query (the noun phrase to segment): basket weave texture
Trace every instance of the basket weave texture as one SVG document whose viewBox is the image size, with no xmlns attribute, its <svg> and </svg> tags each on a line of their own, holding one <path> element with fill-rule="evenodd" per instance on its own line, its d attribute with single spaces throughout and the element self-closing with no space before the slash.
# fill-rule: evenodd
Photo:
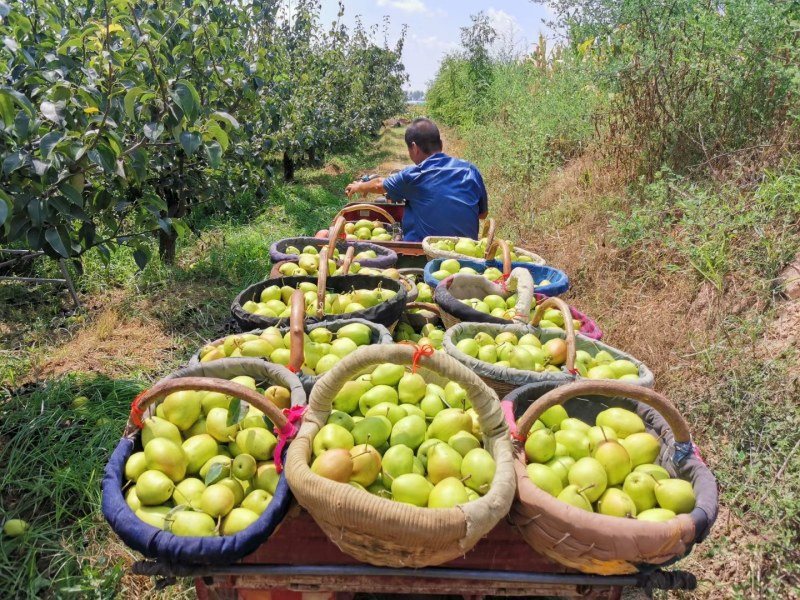
<svg viewBox="0 0 800 600">
<path fill-rule="evenodd" d="M 102 483 L 102 511 L 110 526 L 126 545 L 148 557 L 181 564 L 224 564 L 234 562 L 252 552 L 270 536 L 287 514 L 292 498 L 285 476 L 281 476 L 272 500 L 256 522 L 241 532 L 229 536 L 209 537 L 181 537 L 149 525 L 138 518 L 125 501 L 122 489 L 126 482 L 124 471 L 126 460 L 136 451 L 141 450 L 140 431 L 131 417 L 128 422 L 123 436 L 106 465 Z M 242 375 L 253 377 L 259 384 L 281 385 L 289 389 L 292 407 L 306 404 L 306 395 L 298 378 L 286 368 L 256 359 L 223 359 L 218 361 L 186 367 L 170 375 L 154 386 L 152 390 L 164 383 L 189 377 L 228 379 Z M 156 406 L 164 400 L 157 400 L 144 411 L 144 418 L 154 415 Z"/>
<path fill-rule="evenodd" d="M 526 458 L 522 442 L 518 443 L 514 465 L 518 481 L 517 497 L 509 516 L 524 539 L 537 551 L 564 565 L 589 573 L 603 575 L 629 574 L 671 564 L 688 554 L 694 545 L 706 537 L 717 516 L 718 496 L 715 478 L 696 453 L 685 421 L 667 399 L 647 388 L 615 382 L 583 381 L 561 386 L 557 384 L 535 384 L 520 388 L 503 400 L 514 405 L 534 401 L 520 421 L 523 437 L 526 433 L 523 419 L 530 423 L 548 406 L 563 403 L 570 415 L 593 425 L 599 412 L 610 406 L 620 407 L 637 413 L 645 422 L 647 430 L 662 439 L 662 450 L 656 462 L 668 470 L 671 476 L 691 481 L 696 497 L 696 505 L 692 512 L 658 523 L 612 517 L 582 510 L 560 501 L 543 491 L 530 481 L 526 469 Z"/>
<path fill-rule="evenodd" d="M 558 337 L 566 340 L 566 332 L 558 329 L 543 329 L 529 325 L 481 323 L 464 322 L 455 325 L 446 331 L 443 342 L 443 349 L 457 360 L 466 366 L 480 377 L 501 396 L 511 393 L 517 387 L 531 383 L 552 381 L 563 382 L 573 381 L 577 379 L 576 375 L 563 370 L 559 372 L 538 372 L 501 367 L 477 359 L 467 355 L 456 348 L 456 344 L 462 339 L 475 336 L 479 331 L 488 333 L 494 337 L 504 331 L 514 332 L 518 337 L 528 333 L 536 334 L 543 344 L 550 339 Z M 618 349 L 596 340 L 575 334 L 576 349 L 588 351 L 591 355 L 601 350 L 606 350 L 616 359 L 627 359 L 639 367 L 639 379 L 629 383 L 651 388 L 654 384 L 654 375 L 646 365 L 634 357 Z"/>
<path fill-rule="evenodd" d="M 312 391 L 309 408 L 300 431 L 287 453 L 286 474 L 291 488 L 297 499 L 334 543 L 343 551 L 361 561 L 380 566 L 401 567 L 421 567 L 440 564 L 464 555 L 506 515 L 514 495 L 515 483 L 510 439 L 497 396 L 469 371 L 440 351 L 420 358 L 417 370 L 427 381 L 443 385 L 450 380 L 459 382 L 465 389 L 479 417 L 484 436 L 484 446 L 496 461 L 497 469 L 491 488 L 485 496 L 454 508 L 440 509 L 422 508 L 382 498 L 314 474 L 310 469 L 313 437 L 325 423 L 330 413 L 332 400 L 344 383 L 373 366 L 387 362 L 411 366 L 415 348 L 405 345 L 391 345 L 356 350 L 321 378 Z"/>
</svg>

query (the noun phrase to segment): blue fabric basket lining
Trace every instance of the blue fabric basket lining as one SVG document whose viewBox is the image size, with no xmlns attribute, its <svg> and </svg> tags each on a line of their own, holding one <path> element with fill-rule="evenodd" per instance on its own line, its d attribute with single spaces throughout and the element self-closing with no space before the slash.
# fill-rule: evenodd
<svg viewBox="0 0 800 600">
<path fill-rule="evenodd" d="M 548 296 L 555 296 L 565 293 L 569 288 L 569 280 L 567 274 L 560 270 L 546 265 L 538 265 L 526 262 L 511 262 L 511 268 L 522 267 L 528 269 L 531 273 L 535 284 L 546 279 L 552 282 L 545 286 L 535 286 L 534 292 Z M 469 267 L 482 274 L 488 267 L 495 267 L 502 271 L 503 265 L 501 261 L 493 260 L 486 261 L 478 260 L 459 260 L 461 267 Z M 435 288 L 440 282 L 433 277 L 433 273 L 439 269 L 442 262 L 447 259 L 438 258 L 428 262 L 424 269 L 424 282 Z"/>
</svg>

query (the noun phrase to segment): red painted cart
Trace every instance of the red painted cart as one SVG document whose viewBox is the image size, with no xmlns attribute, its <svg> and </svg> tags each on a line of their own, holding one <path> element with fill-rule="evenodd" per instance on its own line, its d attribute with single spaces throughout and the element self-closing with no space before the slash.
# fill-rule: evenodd
<svg viewBox="0 0 800 600">
<path fill-rule="evenodd" d="M 240 563 L 229 565 L 191 567 L 142 561 L 134 565 L 133 573 L 160 576 L 160 586 L 173 582 L 175 577 L 194 576 L 199 600 L 336 600 L 381 599 L 399 595 L 405 598 L 420 596 L 475 600 L 488 597 L 526 597 L 543 596 L 591 599 L 619 599 L 624 587 L 639 587 L 646 593 L 653 589 L 694 589 L 697 582 L 691 573 L 679 571 L 657 571 L 646 574 L 623 576 L 605 576 L 587 575 L 559 565 L 534 552 L 506 521 L 501 521 L 492 532 L 463 557 L 440 566 L 420 569 L 404 569 L 376 567 L 362 563 L 343 553 L 327 537 L 304 510 L 295 508 L 270 539 Z"/>
</svg>

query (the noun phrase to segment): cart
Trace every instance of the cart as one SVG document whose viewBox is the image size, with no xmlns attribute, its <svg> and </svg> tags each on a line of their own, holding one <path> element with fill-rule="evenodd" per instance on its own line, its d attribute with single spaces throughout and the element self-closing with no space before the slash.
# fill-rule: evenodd
<svg viewBox="0 0 800 600">
<path fill-rule="evenodd" d="M 653 589 L 676 589 L 691 590 L 696 587 L 696 578 L 691 573 L 677 570 L 656 570 L 648 573 L 620 576 L 587 575 L 564 567 L 538 554 L 528 546 L 507 522 L 501 521 L 492 532 L 463 557 L 440 566 L 417 569 L 375 567 L 358 561 L 340 551 L 302 508 L 294 507 L 271 537 L 255 552 L 236 564 L 191 567 L 147 561 L 134 563 L 134 574 L 157 576 L 159 588 L 174 582 L 176 577 L 194 577 L 199 600 L 345 600 L 427 596 L 476 600 L 489 597 L 550 597 L 617 600 L 625 587 L 641 588 L 648 598 Z"/>
</svg>

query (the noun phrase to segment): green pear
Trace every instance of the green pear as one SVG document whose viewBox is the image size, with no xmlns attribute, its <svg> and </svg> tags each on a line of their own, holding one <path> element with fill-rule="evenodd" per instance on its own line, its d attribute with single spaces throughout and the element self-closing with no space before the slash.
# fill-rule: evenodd
<svg viewBox="0 0 800 600">
<path fill-rule="evenodd" d="M 207 392 L 203 397 L 201 401 L 202 409 L 203 414 L 207 415 L 214 408 L 222 408 L 226 410 L 229 408 L 232 398 L 224 394 L 217 392 Z"/>
<path fill-rule="evenodd" d="M 140 475 L 135 486 L 136 491 L 136 495 L 140 503 L 145 506 L 153 506 L 162 504 L 171 498 L 175 485 L 173 481 L 165 474 L 157 470 L 147 470 Z"/>
<path fill-rule="evenodd" d="M 243 429 L 259 428 L 264 429 L 268 429 L 267 423 L 265 420 L 265 414 L 254 406 L 249 406 L 246 414 L 244 418 L 240 423 L 240 428 Z"/>
<path fill-rule="evenodd" d="M 386 416 L 369 416 L 355 423 L 351 432 L 355 445 L 360 445 L 368 443 L 377 448 L 388 441 L 393 427 L 391 422 Z"/>
<path fill-rule="evenodd" d="M 640 472 L 632 472 L 626 478 L 623 485 L 623 491 L 631 498 L 635 505 L 638 512 L 654 508 L 657 503 L 655 495 L 655 487 L 656 481 L 653 477 L 646 473 Z"/>
<path fill-rule="evenodd" d="M 182 445 L 182 439 L 180 431 L 174 424 L 164 418 L 153 416 L 144 420 L 141 437 L 143 447 L 146 447 L 150 441 L 156 438 L 165 438 L 170 440 L 178 445 Z"/>
<path fill-rule="evenodd" d="M 482 448 L 474 448 L 467 453 L 463 458 L 461 465 L 461 478 L 467 487 L 472 489 L 483 495 L 488 492 L 494 477 L 496 470 L 496 463 L 494 459 L 488 451 Z"/>
<path fill-rule="evenodd" d="M 366 417 L 381 416 L 385 416 L 393 425 L 403 418 L 408 416 L 405 410 L 400 405 L 387 402 L 382 402 L 368 409 L 364 415 Z"/>
<path fill-rule="evenodd" d="M 197 508 L 214 518 L 224 516 L 232 510 L 235 504 L 235 494 L 228 487 L 219 483 L 215 483 L 207 487 L 196 501 Z"/>
<path fill-rule="evenodd" d="M 560 423 L 564 420 L 568 418 L 568 414 L 562 405 L 556 405 L 549 408 L 542 413 L 539 418 L 545 425 L 548 428 L 554 431 L 558 431 L 560 428 Z"/>
<path fill-rule="evenodd" d="M 212 467 L 216 464 L 220 464 L 223 468 L 223 474 L 229 474 L 232 461 L 230 456 L 218 454 L 207 461 L 199 470 L 198 474 L 203 480 L 207 476 Z"/>
<path fill-rule="evenodd" d="M 427 425 L 424 418 L 415 415 L 402 418 L 393 425 L 390 437 L 390 445 L 394 446 L 399 444 L 403 444 L 415 451 L 422 443 L 425 439 Z"/>
<path fill-rule="evenodd" d="M 330 330 L 325 327 L 315 327 L 308 332 L 309 337 L 313 342 L 318 343 L 330 343 L 333 338 L 333 334 Z"/>
<path fill-rule="evenodd" d="M 657 458 L 660 452 L 661 448 L 659 440 L 649 432 L 632 433 L 622 440 L 620 442 L 630 456 L 631 462 L 634 467 L 644 464 L 652 464 Z"/>
<path fill-rule="evenodd" d="M 568 485 L 568 472 L 575 463 L 575 459 L 568 456 L 556 456 L 545 464 L 561 479 L 562 486 Z"/>
<path fill-rule="evenodd" d="M 589 369 L 586 375 L 587 379 L 616 379 L 612 370 L 608 365 L 602 364 L 603 365 L 598 365 Z"/>
<path fill-rule="evenodd" d="M 406 403 L 398 405 L 406 412 L 406 416 L 418 416 L 424 420 L 426 420 L 427 416 L 423 410 L 416 404 L 411 404 Z"/>
<path fill-rule="evenodd" d="M 271 495 L 275 494 L 280 477 L 273 461 L 258 462 L 256 474 L 253 480 L 253 487 L 267 492 Z"/>
<path fill-rule="evenodd" d="M 391 489 L 392 482 L 400 475 L 413 472 L 414 464 L 414 452 L 406 446 L 398 445 L 388 448 L 382 457 L 382 482 L 387 489 Z"/>
<path fill-rule="evenodd" d="M 434 487 L 424 476 L 416 473 L 406 473 L 395 478 L 392 482 L 391 487 L 392 498 L 397 501 L 406 503 L 421 507 L 427 506 L 429 496 Z"/>
<path fill-rule="evenodd" d="M 257 469 L 257 461 L 251 454 L 243 453 L 236 456 L 231 467 L 231 475 L 240 480 L 248 480 L 255 476 Z"/>
<path fill-rule="evenodd" d="M 615 430 L 619 438 L 623 439 L 634 433 L 645 432 L 645 425 L 641 418 L 635 413 L 619 407 L 612 407 L 599 413 L 596 419 L 596 425 L 610 427 Z"/>
<path fill-rule="evenodd" d="M 471 407 L 466 391 L 461 385 L 454 381 L 449 381 L 444 388 L 444 400 L 447 405 L 452 408 L 462 408 L 465 410 Z"/>
<path fill-rule="evenodd" d="M 436 484 L 446 478 L 450 477 L 461 478 L 461 473 L 462 457 L 457 451 L 446 444 L 437 444 L 428 450 L 427 457 L 427 467 L 428 476 L 432 483 Z"/>
<path fill-rule="evenodd" d="M 236 435 L 236 444 L 241 448 L 244 453 L 249 454 L 257 460 L 266 460 L 270 459 L 277 444 L 277 439 L 273 433 L 265 429 L 257 428 L 252 428 L 239 431 Z"/>
<path fill-rule="evenodd" d="M 435 484 L 429 495 L 428 502 L 428 507 L 433 508 L 451 508 L 469 501 L 469 497 L 466 489 L 463 483 L 456 477 L 448 477 Z M 442 446 L 438 445 L 435 448 Z"/>
<path fill-rule="evenodd" d="M 136 512 L 142 505 L 137 496 L 135 486 L 130 486 L 126 492 L 125 499 L 126 503 L 132 511 Z"/>
<path fill-rule="evenodd" d="M 473 358 L 478 356 L 480 348 L 480 346 L 477 341 L 472 338 L 466 338 L 458 341 L 455 345 L 456 349 L 468 356 Z"/>
<path fill-rule="evenodd" d="M 656 482 L 655 489 L 655 496 L 660 507 L 671 511 L 677 514 L 688 513 L 692 511 L 695 506 L 696 501 L 694 491 L 691 483 L 687 481 L 679 479 L 664 479 Z"/>
<path fill-rule="evenodd" d="M 636 516 L 637 510 L 634 502 L 625 492 L 615 488 L 607 488 L 597 502 L 597 512 L 604 515 L 630 518 Z"/>
<path fill-rule="evenodd" d="M 464 431 L 459 431 L 447 440 L 447 444 L 456 450 L 463 457 L 472 450 L 480 447 L 480 442 L 472 433 Z"/>
<path fill-rule="evenodd" d="M 281 410 L 291 408 L 291 392 L 285 387 L 278 385 L 273 385 L 266 389 L 263 394 L 271 403 Z M 250 406 L 250 412 L 256 410 L 254 406 Z"/>
<path fill-rule="evenodd" d="M 355 423 L 352 417 L 348 413 L 334 409 L 331 412 L 325 424 L 337 424 L 352 432 Z"/>
<path fill-rule="evenodd" d="M 362 414 L 366 415 L 367 411 L 375 405 L 386 402 L 393 404 L 398 404 L 398 394 L 395 388 L 385 384 L 377 384 L 364 393 L 359 400 L 359 408 Z"/>
<path fill-rule="evenodd" d="M 607 440 L 617 440 L 618 438 L 616 433 L 611 427 L 591 426 L 586 433 L 590 443 L 590 451 L 593 452 L 600 443 Z"/>
<path fill-rule="evenodd" d="M 556 437 L 550 429 L 539 429 L 530 434 L 525 442 L 525 452 L 529 462 L 538 463 L 545 463 L 552 459 L 555 454 L 556 444 Z"/>
<path fill-rule="evenodd" d="M 178 483 L 173 490 L 172 498 L 176 506 L 185 505 L 189 505 L 201 495 L 206 486 L 200 479 L 189 477 Z"/>
<path fill-rule="evenodd" d="M 311 466 L 311 471 L 320 476 L 342 483 L 346 483 L 350 480 L 353 469 L 353 463 L 352 456 L 349 449 L 339 447 L 326 450 L 316 457 Z"/>
<path fill-rule="evenodd" d="M 185 477 L 188 464 L 188 459 L 182 447 L 165 438 L 156 438 L 149 443 L 144 449 L 146 465 L 149 470 L 155 469 L 167 475 L 172 481 L 176 483 Z"/>
<path fill-rule="evenodd" d="M 417 454 L 416 455 L 422 463 L 424 468 L 427 470 L 427 466 L 428 454 L 429 451 L 435 444 L 446 443 L 441 440 L 434 438 L 429 438 L 422 443 L 417 450 Z"/>
<path fill-rule="evenodd" d="M 237 423 L 229 426 L 227 423 L 228 419 L 228 410 L 223 408 L 216 407 L 211 409 L 207 415 L 206 420 L 207 433 L 220 442 L 226 443 L 234 439 L 239 429 L 239 424 Z"/>
<path fill-rule="evenodd" d="M 376 386 L 397 386 L 397 385 L 405 373 L 405 369 L 403 365 L 398 365 L 391 363 L 384 363 L 378 365 L 372 372 L 371 382 Z"/>
<path fill-rule="evenodd" d="M 591 429 L 591 426 L 579 419 L 571 417 L 569 417 L 560 422 L 560 430 L 576 430 L 588 435 L 588 431 Z"/>
<path fill-rule="evenodd" d="M 473 427 L 472 418 L 463 410 L 459 408 L 449 408 L 443 410 L 436 414 L 428 428 L 427 437 L 440 439 L 446 441 L 459 431 L 471 432 Z"/>
<path fill-rule="evenodd" d="M 172 507 L 160 505 L 158 506 L 142 506 L 134 513 L 138 518 L 148 524 L 159 529 L 165 530 L 167 525 L 166 520 L 167 515 L 172 511 Z"/>
<path fill-rule="evenodd" d="M 590 443 L 586 434 L 582 432 L 574 430 L 560 430 L 555 432 L 555 438 L 556 442 L 561 444 L 567 449 L 568 455 L 577 460 L 590 455 Z"/>
<path fill-rule="evenodd" d="M 608 485 L 610 486 L 622 484 L 632 469 L 631 459 L 625 448 L 617 440 L 605 440 L 599 444 L 592 455 L 603 467 L 606 471 L 608 478 Z"/>
<path fill-rule="evenodd" d="M 618 359 L 608 364 L 609 367 L 618 379 L 626 375 L 630 375 L 639 378 L 639 367 L 634 363 L 628 360 L 622 359 Z"/>
<path fill-rule="evenodd" d="M 255 489 L 250 491 L 241 504 L 241 507 L 250 510 L 260 516 L 267 508 L 273 497 L 270 493 L 260 489 Z"/>
<path fill-rule="evenodd" d="M 355 380 L 346 382 L 335 396 L 332 402 L 332 408 L 347 413 L 352 413 L 358 408 L 360 399 L 362 395 L 372 388 L 371 382 L 367 381 L 359 381 Z"/>
<path fill-rule="evenodd" d="M 331 346 L 330 353 L 335 355 L 342 359 L 357 349 L 358 345 L 352 340 L 348 338 L 339 338 L 331 341 Z"/>
<path fill-rule="evenodd" d="M 643 511 L 638 514 L 636 518 L 639 520 L 653 522 L 664 522 L 676 517 L 676 513 L 670 510 L 661 508 L 652 508 Z"/>
<path fill-rule="evenodd" d="M 558 494 L 557 499 L 587 512 L 594 512 L 590 501 L 586 495 L 584 490 L 576 485 L 568 485 Z"/>
<path fill-rule="evenodd" d="M 233 535 L 245 529 L 257 521 L 259 517 L 257 513 L 242 507 L 232 509 L 222 522 L 221 531 L 221 535 Z"/>
<path fill-rule="evenodd" d="M 643 464 L 635 467 L 634 470 L 636 472 L 644 472 L 652 476 L 656 480 L 668 479 L 671 477 L 668 471 L 663 467 L 659 465 L 655 464 Z"/>
<path fill-rule="evenodd" d="M 238 506 L 244 498 L 245 496 L 244 488 L 240 482 L 231 477 L 227 477 L 215 482 L 222 485 L 223 485 L 232 491 L 234 495 L 234 506 Z"/>
<path fill-rule="evenodd" d="M 365 487 L 371 485 L 377 478 L 381 471 L 381 467 L 382 459 L 380 454 L 374 446 L 366 444 L 356 445 L 349 451 L 352 458 L 353 467 L 349 482 L 355 482 Z"/>
<path fill-rule="evenodd" d="M 131 455 L 126 462 L 124 471 L 126 479 L 133 482 L 147 469 L 147 465 L 144 452 L 136 452 Z"/>
<path fill-rule="evenodd" d="M 190 536 L 194 537 L 209 536 L 216 536 L 216 521 L 210 516 L 202 512 L 187 511 L 177 512 L 168 522 L 168 531 L 177 536 Z"/>
<path fill-rule="evenodd" d="M 494 343 L 485 345 L 479 347 L 477 354 L 477 359 L 485 362 L 492 363 L 496 363 L 498 358 L 497 347 Z"/>
<path fill-rule="evenodd" d="M 326 372 L 333 368 L 340 360 L 338 356 L 334 354 L 326 354 L 320 358 L 316 365 L 315 369 L 316 375 L 321 375 Z"/>
<path fill-rule="evenodd" d="M 398 394 L 399 402 L 404 403 L 416 404 L 423 399 L 426 393 L 427 385 L 422 375 L 415 373 L 405 373 L 401 378 L 398 384 Z"/>
<path fill-rule="evenodd" d="M 546 465 L 535 463 L 527 464 L 526 471 L 531 481 L 538 487 L 553 497 L 557 497 L 563 489 L 563 482 L 561 477 L 552 469 Z"/>
<path fill-rule="evenodd" d="M 188 460 L 186 472 L 190 474 L 198 473 L 200 469 L 209 459 L 218 454 L 219 448 L 217 441 L 210 434 L 204 433 L 187 438 L 182 445 L 183 450 Z"/>
<path fill-rule="evenodd" d="M 589 457 L 583 457 L 576 461 L 568 473 L 568 480 L 571 485 L 574 485 L 581 489 L 590 502 L 595 502 L 602 494 L 608 486 L 608 478 L 605 470 L 602 465 L 596 459 Z"/>
<path fill-rule="evenodd" d="M 200 416 L 202 408 L 197 392 L 188 390 L 183 390 L 167 395 L 164 399 L 163 404 L 163 408 L 166 419 L 177 426 L 182 431 L 188 430 Z"/>
<path fill-rule="evenodd" d="M 419 405 L 425 414 L 427 418 L 433 418 L 440 412 L 446 408 L 444 402 L 440 396 L 434 393 L 428 392 L 422 400 L 421 400 Z"/>
</svg>

